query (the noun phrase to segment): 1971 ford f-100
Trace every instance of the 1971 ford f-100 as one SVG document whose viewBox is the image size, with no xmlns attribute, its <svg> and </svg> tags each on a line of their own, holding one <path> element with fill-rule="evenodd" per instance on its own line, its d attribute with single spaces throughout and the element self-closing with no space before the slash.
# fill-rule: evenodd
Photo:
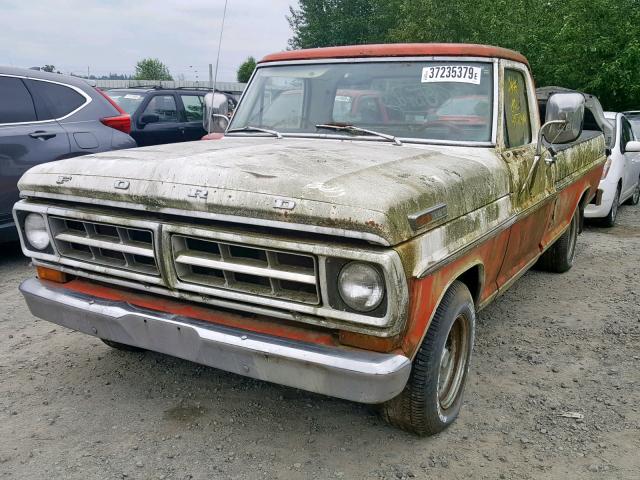
<svg viewBox="0 0 640 480">
<path fill-rule="evenodd" d="M 546 125 L 541 126 L 530 68 L 524 56 L 505 49 L 473 45 L 407 44 L 332 48 L 283 52 L 262 59 L 222 140 L 166 145 L 77 158 L 36 166 L 19 182 L 22 198 L 13 211 L 25 254 L 32 258 L 38 274 L 20 287 L 33 315 L 100 338 L 113 347 L 154 350 L 243 375 L 360 402 L 380 404 L 384 417 L 394 425 L 422 434 L 434 434 L 449 425 L 459 413 L 474 340 L 476 314 L 532 266 L 563 273 L 572 266 L 583 210 L 598 187 L 605 159 L 602 133 L 583 130 L 584 97 L 576 93 L 555 94 L 546 103 Z"/>
</svg>

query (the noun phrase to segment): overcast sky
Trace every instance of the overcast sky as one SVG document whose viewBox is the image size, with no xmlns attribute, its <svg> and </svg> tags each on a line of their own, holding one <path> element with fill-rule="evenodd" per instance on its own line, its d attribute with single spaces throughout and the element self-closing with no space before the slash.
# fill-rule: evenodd
<svg viewBox="0 0 640 480">
<path fill-rule="evenodd" d="M 133 73 L 136 62 L 144 57 L 157 57 L 167 64 L 175 79 L 182 75 L 188 80 L 202 79 L 208 80 L 208 63 L 215 64 L 224 0 L 102 0 L 0 0 L 0 64 L 27 67 L 52 64 L 63 73 L 86 74 L 88 66 L 92 74 Z M 222 81 L 235 81 L 237 67 L 250 55 L 258 59 L 269 53 L 286 49 L 291 32 L 285 17 L 290 4 L 297 4 L 295 0 L 229 0 L 218 77 Z"/>
</svg>

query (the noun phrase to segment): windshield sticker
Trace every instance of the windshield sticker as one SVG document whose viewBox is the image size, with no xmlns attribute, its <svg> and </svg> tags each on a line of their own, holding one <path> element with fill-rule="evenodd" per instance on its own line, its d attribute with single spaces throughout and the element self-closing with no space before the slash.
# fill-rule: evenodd
<svg viewBox="0 0 640 480">
<path fill-rule="evenodd" d="M 422 83 L 434 83 L 447 82 L 466 83 L 480 85 L 482 76 L 482 69 L 479 67 L 452 65 L 446 66 L 434 66 L 424 67 L 422 70 Z"/>
<path fill-rule="evenodd" d="M 123 97 L 126 99 L 132 99 L 137 100 L 143 97 L 140 96 L 142 95 L 127 94 Z"/>
</svg>

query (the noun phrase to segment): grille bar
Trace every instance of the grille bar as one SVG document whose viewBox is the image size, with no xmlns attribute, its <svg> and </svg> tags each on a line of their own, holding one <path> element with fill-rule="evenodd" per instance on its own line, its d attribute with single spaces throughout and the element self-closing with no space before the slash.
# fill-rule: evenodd
<svg viewBox="0 0 640 480">
<path fill-rule="evenodd" d="M 171 238 L 174 265 L 180 283 L 177 288 L 195 291 L 197 285 L 212 289 L 211 294 L 215 294 L 215 289 L 222 289 L 316 305 L 319 303 L 319 288 L 317 278 L 317 262 L 312 255 L 278 251 L 254 246 L 233 244 L 204 238 L 173 234 Z"/>
<path fill-rule="evenodd" d="M 151 230 L 143 229 L 73 218 L 51 216 L 49 220 L 51 229 L 56 246 L 61 256 L 87 263 L 88 267 L 93 264 L 113 268 L 159 277 L 160 273 L 156 262 L 154 248 L 154 235 Z"/>
<path fill-rule="evenodd" d="M 228 261 L 221 258 L 211 258 L 207 255 L 202 253 L 195 254 L 189 252 L 180 254 L 175 258 L 176 263 L 194 266 L 200 266 L 213 269 L 266 277 L 277 279 L 303 283 L 312 285 L 316 285 L 316 278 L 314 274 L 301 273 L 294 270 L 287 270 L 275 268 L 254 266 L 249 261 L 236 260 Z"/>
<path fill-rule="evenodd" d="M 148 247 L 142 247 L 130 244 L 120 243 L 112 240 L 107 237 L 102 238 L 96 237 L 88 237 L 77 234 L 69 233 L 60 233 L 55 236 L 55 240 L 78 244 L 101 249 L 107 249 L 124 253 L 128 253 L 134 255 L 138 255 L 151 258 L 154 258 L 154 253 L 152 248 Z"/>
</svg>

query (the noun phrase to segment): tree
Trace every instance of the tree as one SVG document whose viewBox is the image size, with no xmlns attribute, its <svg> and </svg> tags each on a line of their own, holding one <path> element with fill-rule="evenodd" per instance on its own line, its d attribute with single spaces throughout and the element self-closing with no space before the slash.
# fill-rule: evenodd
<svg viewBox="0 0 640 480">
<path fill-rule="evenodd" d="M 640 28 L 640 0 L 452 0 L 445 2 L 441 0 L 299 0 L 297 8 L 290 8 L 288 19 L 294 33 L 288 44 L 293 48 L 309 48 L 335 45 L 396 42 L 454 42 L 487 44 L 501 46 L 519 51 L 529 59 L 537 85 L 557 85 L 580 90 L 597 96 L 606 109 L 622 110 L 640 107 Z"/>
<path fill-rule="evenodd" d="M 237 74 L 237 81 L 241 83 L 247 83 L 256 67 L 256 62 L 255 57 L 249 56 L 246 61 L 242 63 L 238 69 Z"/>
<path fill-rule="evenodd" d="M 135 73 L 134 80 L 173 80 L 168 68 L 166 65 L 156 58 L 146 58 L 137 62 L 135 69 Z"/>
<path fill-rule="evenodd" d="M 42 67 L 42 71 L 51 73 L 55 72 L 55 67 L 56 66 L 47 64 Z"/>
<path fill-rule="evenodd" d="M 398 0 L 299 0 L 297 8 L 290 7 L 290 14 L 287 19 L 295 35 L 289 41 L 289 46 L 293 48 L 312 48 L 316 47 L 368 43 L 381 43 L 389 41 L 388 32 L 396 23 L 397 7 Z"/>
</svg>

